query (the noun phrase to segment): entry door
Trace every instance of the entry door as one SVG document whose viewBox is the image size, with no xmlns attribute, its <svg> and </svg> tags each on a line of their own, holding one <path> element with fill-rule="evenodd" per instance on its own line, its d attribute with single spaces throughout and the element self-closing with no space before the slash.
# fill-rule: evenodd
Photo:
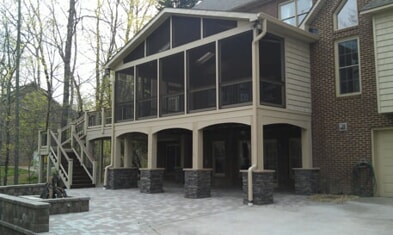
<svg viewBox="0 0 393 235">
<path fill-rule="evenodd" d="M 375 172 L 377 183 L 377 191 L 379 196 L 388 197 L 393 197 L 393 130 L 379 130 L 374 132 L 374 158 Z"/>
</svg>

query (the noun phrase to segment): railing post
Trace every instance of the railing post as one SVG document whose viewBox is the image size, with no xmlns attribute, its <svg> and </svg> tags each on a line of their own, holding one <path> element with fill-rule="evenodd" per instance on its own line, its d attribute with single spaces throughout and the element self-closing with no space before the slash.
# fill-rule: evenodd
<svg viewBox="0 0 393 235">
<path fill-rule="evenodd" d="M 74 139 L 73 137 L 76 132 L 75 124 L 71 124 L 71 128 L 70 139 L 71 148 L 74 148 Z"/>
<path fill-rule="evenodd" d="M 102 134 L 104 133 L 104 129 L 106 121 L 105 118 L 105 110 L 103 107 L 101 110 L 101 125 L 102 131 L 101 129 Z"/>
<path fill-rule="evenodd" d="M 97 162 L 95 161 L 91 162 L 93 163 L 93 173 L 92 171 L 93 179 L 93 184 L 96 184 L 97 177 L 96 173 L 97 171 L 96 170 Z"/>
<path fill-rule="evenodd" d="M 58 134 L 57 139 L 59 144 L 57 146 L 57 150 L 56 148 L 58 160 L 56 166 L 56 170 L 58 171 L 60 166 L 62 157 L 61 150 L 61 145 L 62 133 L 61 129 L 58 129 Z"/>
<path fill-rule="evenodd" d="M 41 153 L 42 139 L 42 130 L 39 130 L 38 133 L 38 152 Z"/>
<path fill-rule="evenodd" d="M 51 143 L 51 130 L 47 129 L 46 132 L 46 138 L 47 138 L 46 142 L 48 150 L 48 154 L 50 149 Z"/>
<path fill-rule="evenodd" d="M 72 184 L 73 178 L 73 160 L 70 160 L 68 164 L 68 188 L 69 190 Z"/>
<path fill-rule="evenodd" d="M 83 131 L 83 135 L 86 135 L 87 133 L 88 125 L 89 125 L 88 121 L 89 123 L 88 117 L 88 113 L 86 110 L 84 113 L 84 124 Z"/>
</svg>

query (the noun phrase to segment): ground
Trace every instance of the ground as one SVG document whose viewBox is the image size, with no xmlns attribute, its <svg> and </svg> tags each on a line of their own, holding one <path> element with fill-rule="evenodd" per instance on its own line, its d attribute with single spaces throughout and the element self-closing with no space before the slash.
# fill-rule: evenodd
<svg viewBox="0 0 393 235">
<path fill-rule="evenodd" d="M 212 197 L 203 199 L 184 199 L 182 188 L 178 187 L 164 187 L 165 192 L 158 194 L 141 194 L 138 189 L 108 190 L 101 188 L 79 189 L 68 190 L 67 193 L 72 196 L 87 196 L 91 198 L 89 212 L 50 216 L 50 233 L 39 233 L 43 235 L 56 234 L 87 234 L 101 235 L 141 234 L 152 235 L 163 234 L 194 235 L 263 234 L 344 234 L 348 235 L 375 234 L 392 234 L 393 228 L 393 198 L 362 198 L 340 203 L 334 203 L 313 201 L 309 197 L 290 194 L 274 194 L 274 204 L 262 206 L 248 206 L 242 204 L 242 195 L 240 190 L 212 190 Z"/>
</svg>

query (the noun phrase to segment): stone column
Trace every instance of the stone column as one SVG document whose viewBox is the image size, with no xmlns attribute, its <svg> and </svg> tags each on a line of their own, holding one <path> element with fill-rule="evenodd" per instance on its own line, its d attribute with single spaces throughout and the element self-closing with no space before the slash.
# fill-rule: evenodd
<svg viewBox="0 0 393 235">
<path fill-rule="evenodd" d="M 211 177 L 212 169 L 184 169 L 185 175 L 185 182 L 184 186 L 185 192 L 185 198 L 203 198 L 210 197 L 211 195 Z"/>
<path fill-rule="evenodd" d="M 140 185 L 139 185 L 141 194 L 142 193 L 162 193 L 163 191 L 163 174 L 165 169 L 161 168 L 150 169 L 142 168 L 140 170 Z"/>
<path fill-rule="evenodd" d="M 264 170 L 260 171 L 253 171 L 253 199 L 252 203 L 255 205 L 260 205 L 269 204 L 273 203 L 273 194 L 274 188 L 273 179 L 273 175 L 275 171 L 271 170 Z M 248 197 L 248 170 L 242 170 L 243 192 L 243 204 L 249 204 Z"/>
<path fill-rule="evenodd" d="M 295 192 L 296 194 L 305 195 L 309 195 L 317 193 L 319 193 L 320 189 L 320 169 L 318 168 L 309 168 L 311 169 L 303 168 L 294 168 L 295 188 Z"/>
<path fill-rule="evenodd" d="M 136 188 L 137 186 L 138 174 L 138 168 L 109 168 L 108 171 L 106 188 L 109 189 L 119 189 L 132 188 Z"/>
</svg>

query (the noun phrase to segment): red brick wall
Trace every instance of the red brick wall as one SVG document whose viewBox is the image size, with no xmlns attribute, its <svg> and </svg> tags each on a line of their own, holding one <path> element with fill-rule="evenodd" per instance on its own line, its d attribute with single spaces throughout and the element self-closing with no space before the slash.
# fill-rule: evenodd
<svg viewBox="0 0 393 235">
<path fill-rule="evenodd" d="M 313 138 L 313 151 L 314 167 L 321 167 L 322 189 L 328 192 L 337 193 L 352 193 L 352 173 L 354 165 L 362 159 L 372 162 L 372 155 L 371 132 L 373 128 L 393 127 L 393 115 L 378 114 L 377 107 L 377 101 L 372 27 L 372 20 L 367 16 L 359 15 L 359 26 L 335 32 L 333 26 L 334 13 L 341 1 L 337 0 L 326 1 L 325 5 L 311 25 L 311 27 L 319 30 L 320 40 L 311 46 L 312 76 Z M 359 36 L 361 72 L 361 94 L 347 97 L 336 97 L 335 63 L 334 46 L 335 41 L 347 38 L 353 36 Z M 338 131 L 338 124 L 342 122 L 346 122 L 348 126 L 348 131 Z M 365 0 L 358 0 L 358 7 L 359 11 L 369 1 Z"/>
</svg>

